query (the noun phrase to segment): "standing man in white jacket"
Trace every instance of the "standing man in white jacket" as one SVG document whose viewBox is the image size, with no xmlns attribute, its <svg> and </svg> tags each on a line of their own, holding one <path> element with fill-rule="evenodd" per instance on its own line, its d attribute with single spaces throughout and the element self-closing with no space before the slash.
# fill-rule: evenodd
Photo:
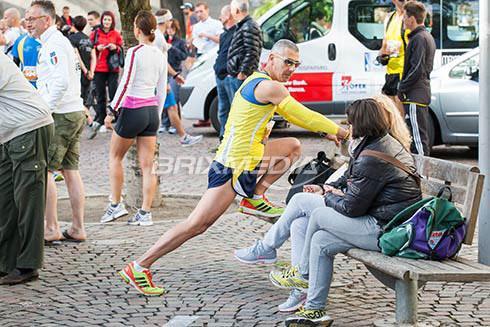
<svg viewBox="0 0 490 327">
<path fill-rule="evenodd" d="M 74 50 L 68 39 L 57 30 L 55 24 L 55 9 L 52 1 L 33 1 L 30 10 L 32 17 L 32 32 L 33 36 L 40 39 L 42 46 L 39 54 L 38 73 L 38 89 L 43 99 L 47 102 L 52 113 L 55 124 L 55 136 L 49 148 L 48 159 L 48 174 L 45 237 L 47 243 L 64 239 L 68 241 L 84 241 L 86 237 L 83 221 L 84 217 L 84 203 L 85 199 L 84 188 L 79 171 L 80 138 L 86 118 L 84 112 L 82 100 L 80 96 L 80 70 Z M 64 176 L 70 199 L 72 210 L 72 227 L 61 233 L 57 218 L 57 188 L 51 173 L 56 170 L 60 170 Z"/>
</svg>

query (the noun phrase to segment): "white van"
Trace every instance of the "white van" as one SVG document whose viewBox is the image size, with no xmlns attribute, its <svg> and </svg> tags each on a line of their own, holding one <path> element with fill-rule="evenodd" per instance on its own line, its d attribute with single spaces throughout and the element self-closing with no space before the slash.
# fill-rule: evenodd
<svg viewBox="0 0 490 327">
<path fill-rule="evenodd" d="M 265 61 L 272 46 L 277 40 L 285 38 L 297 43 L 300 49 L 301 65 L 293 75 L 287 85 L 293 97 L 312 109 L 329 116 L 344 115 L 346 105 L 356 99 L 379 93 L 384 82 L 385 67 L 379 65 L 376 60 L 384 34 L 384 23 L 387 15 L 395 9 L 391 0 L 284 0 L 271 9 L 258 20 L 262 30 L 264 45 L 260 61 Z M 478 46 L 479 28 L 479 0 L 423 0 L 429 13 L 426 23 L 435 39 L 438 48 L 435 59 L 435 68 Z M 215 129 L 219 131 L 219 122 L 217 118 L 217 93 L 213 67 L 216 57 L 216 50 L 198 59 L 187 78 L 186 84 L 181 89 L 181 101 L 183 105 L 183 117 L 190 119 L 206 119 L 210 118 Z"/>
</svg>

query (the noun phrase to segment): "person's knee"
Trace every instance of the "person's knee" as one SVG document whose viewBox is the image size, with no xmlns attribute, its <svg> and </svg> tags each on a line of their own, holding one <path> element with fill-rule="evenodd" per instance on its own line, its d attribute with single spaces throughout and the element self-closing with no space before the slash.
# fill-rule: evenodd
<svg viewBox="0 0 490 327">
<path fill-rule="evenodd" d="M 193 221 L 188 228 L 188 230 L 191 234 L 193 236 L 197 236 L 204 233 L 212 224 L 209 223 L 205 221 Z"/>
<path fill-rule="evenodd" d="M 300 156 L 301 154 L 301 142 L 296 138 L 290 138 L 289 143 L 290 154 L 297 156 Z"/>
<path fill-rule="evenodd" d="M 300 192 L 295 194 L 294 194 L 290 201 L 288 205 L 301 207 L 304 203 L 308 201 L 313 194 L 312 193 Z"/>
<path fill-rule="evenodd" d="M 142 170 L 147 170 L 152 169 L 153 165 L 153 161 L 154 160 L 145 158 L 141 160 L 140 161 L 140 166 Z"/>
</svg>

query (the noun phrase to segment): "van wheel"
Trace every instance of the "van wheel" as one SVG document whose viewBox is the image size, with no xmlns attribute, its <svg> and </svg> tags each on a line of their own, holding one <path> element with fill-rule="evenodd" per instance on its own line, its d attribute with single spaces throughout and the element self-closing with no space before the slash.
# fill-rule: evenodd
<svg viewBox="0 0 490 327">
<path fill-rule="evenodd" d="M 211 121 L 211 123 L 213 127 L 219 135 L 220 127 L 220 123 L 218 117 L 218 98 L 216 95 L 211 102 L 209 110 L 209 117 Z"/>
</svg>

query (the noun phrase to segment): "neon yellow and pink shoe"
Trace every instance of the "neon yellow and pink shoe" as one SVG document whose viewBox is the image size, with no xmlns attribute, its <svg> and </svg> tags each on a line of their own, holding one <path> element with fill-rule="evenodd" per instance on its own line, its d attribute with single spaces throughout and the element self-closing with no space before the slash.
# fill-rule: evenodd
<svg viewBox="0 0 490 327">
<path fill-rule="evenodd" d="M 134 287 L 138 291 L 143 294 L 147 296 L 160 296 L 166 292 L 164 288 L 159 287 L 155 286 L 153 282 L 151 273 L 149 269 L 144 269 L 140 272 L 136 270 L 134 266 L 134 262 L 131 262 L 122 270 L 118 272 L 121 278 L 128 284 Z"/>
<path fill-rule="evenodd" d="M 239 211 L 246 214 L 253 215 L 258 217 L 269 218 L 277 218 L 281 216 L 285 209 L 285 208 L 277 206 L 273 204 L 263 195 L 260 199 L 247 198 L 243 198 L 241 202 L 240 201 Z"/>
</svg>

